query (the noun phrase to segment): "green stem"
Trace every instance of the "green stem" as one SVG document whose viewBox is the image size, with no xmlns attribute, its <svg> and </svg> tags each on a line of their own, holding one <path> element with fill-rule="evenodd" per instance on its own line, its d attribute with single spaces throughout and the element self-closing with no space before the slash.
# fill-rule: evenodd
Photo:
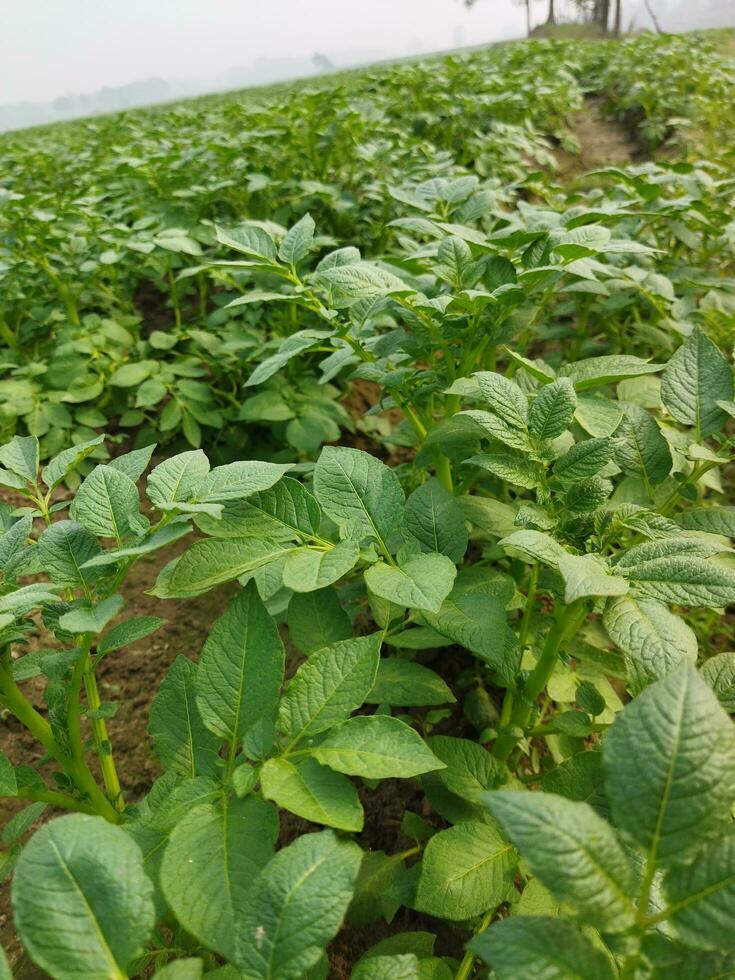
<svg viewBox="0 0 735 980">
<path fill-rule="evenodd" d="M 49 790 L 37 790 L 30 788 L 19 788 L 17 792 L 18 798 L 36 802 L 43 802 L 58 808 L 95 815 L 99 812 L 93 804 L 82 801 L 63 793 Z"/>
<path fill-rule="evenodd" d="M 468 980 L 471 976 L 474 969 L 475 962 L 475 958 L 474 954 L 468 951 L 461 962 L 457 972 L 455 975 L 455 980 Z M 485 915 L 475 933 L 476 936 L 482 933 L 488 928 L 495 913 L 495 908 Z"/>
<path fill-rule="evenodd" d="M 104 718 L 100 717 L 93 717 L 89 719 L 91 723 L 106 792 L 115 809 L 121 812 L 125 807 L 122 790 L 111 750 L 111 746 Z M 97 713 L 101 707 L 101 702 L 92 660 L 88 652 L 83 676 L 89 708 Z"/>
<path fill-rule="evenodd" d="M 546 687 L 556 664 L 560 648 L 579 629 L 586 615 L 585 601 L 580 599 L 565 607 L 557 618 L 548 635 L 541 654 L 536 665 L 527 678 L 520 695 L 513 708 L 509 725 L 505 731 L 501 733 L 492 751 L 493 756 L 505 761 L 524 735 L 534 710 L 536 700 Z"/>
</svg>

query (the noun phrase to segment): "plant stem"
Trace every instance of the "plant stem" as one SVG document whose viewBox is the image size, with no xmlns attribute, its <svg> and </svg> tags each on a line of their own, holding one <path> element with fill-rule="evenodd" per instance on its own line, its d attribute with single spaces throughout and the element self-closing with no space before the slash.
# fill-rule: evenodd
<svg viewBox="0 0 735 980">
<path fill-rule="evenodd" d="M 471 976 L 474 969 L 475 959 L 474 954 L 468 951 L 461 962 L 457 972 L 455 976 L 455 980 L 468 980 Z M 474 935 L 479 935 L 487 929 L 495 913 L 495 908 L 485 915 Z"/>
<path fill-rule="evenodd" d="M 534 709 L 536 700 L 546 687 L 555 666 L 561 646 L 579 629 L 586 615 L 584 600 L 577 600 L 564 608 L 557 618 L 548 635 L 542 652 L 536 665 L 527 678 L 521 693 L 512 710 L 510 724 L 505 731 L 501 733 L 492 751 L 493 756 L 505 761 L 525 733 Z"/>
<path fill-rule="evenodd" d="M 111 748 L 105 720 L 101 717 L 90 718 L 104 783 L 107 794 L 116 810 L 122 811 L 125 807 L 122 791 Z M 87 695 L 89 708 L 96 712 L 100 710 L 101 702 L 91 655 L 87 652 L 84 673 L 84 683 Z"/>
</svg>

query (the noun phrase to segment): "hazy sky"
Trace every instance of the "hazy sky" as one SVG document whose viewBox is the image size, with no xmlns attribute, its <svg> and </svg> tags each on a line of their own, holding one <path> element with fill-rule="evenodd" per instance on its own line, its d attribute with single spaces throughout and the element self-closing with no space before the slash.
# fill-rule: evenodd
<svg viewBox="0 0 735 980">
<path fill-rule="evenodd" d="M 524 29 L 524 12 L 510 0 L 480 0 L 468 11 L 461 0 L 0 0 L 0 103 L 47 99 L 64 94 L 91 91 L 103 85 L 119 85 L 153 75 L 167 77 L 217 74 L 230 67 L 249 64 L 259 57 L 310 56 L 316 51 L 336 55 L 364 50 L 396 56 L 521 35 Z M 541 18 L 544 4 L 538 0 L 537 15 Z"/>
<path fill-rule="evenodd" d="M 216 75 L 231 67 L 248 65 L 259 57 L 310 56 L 317 51 L 332 57 L 361 51 L 397 56 L 518 36 L 524 32 L 524 9 L 513 0 L 480 0 L 468 11 L 461 0 L 0 0 L 0 104 L 27 100 L 44 100 L 71 93 L 89 92 L 105 85 L 116 86 L 154 76 L 171 77 Z M 735 8 L 734 0 L 650 0 L 659 14 L 687 10 L 704 26 L 708 13 L 716 7 L 720 24 L 722 10 Z M 534 18 L 544 19 L 546 0 L 534 0 Z M 622 0 L 628 13 L 643 0 Z M 671 20 L 665 27 L 693 26 Z M 556 0 L 561 11 L 571 0 Z"/>
</svg>

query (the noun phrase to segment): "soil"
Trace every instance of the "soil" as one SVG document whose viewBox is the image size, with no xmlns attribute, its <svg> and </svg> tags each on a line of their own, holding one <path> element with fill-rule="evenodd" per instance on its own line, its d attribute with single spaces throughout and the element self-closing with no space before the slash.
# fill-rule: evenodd
<svg viewBox="0 0 735 980">
<path fill-rule="evenodd" d="M 557 175 L 562 180 L 570 180 L 596 169 L 610 166 L 630 164 L 641 158 L 641 151 L 623 124 L 605 117 L 602 112 L 603 99 L 599 97 L 590 97 L 585 102 L 585 106 L 575 115 L 571 129 L 580 145 L 580 151 L 577 155 L 558 148 L 555 153 L 558 168 Z"/>
</svg>

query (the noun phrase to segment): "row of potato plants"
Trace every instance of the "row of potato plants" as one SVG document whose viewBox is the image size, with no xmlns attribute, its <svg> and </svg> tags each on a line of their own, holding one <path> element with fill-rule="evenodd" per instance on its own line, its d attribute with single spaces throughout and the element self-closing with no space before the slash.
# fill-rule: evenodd
<svg viewBox="0 0 735 980">
<path fill-rule="evenodd" d="M 243 388 L 282 339 L 318 321 L 302 309 L 279 312 L 261 299 L 275 288 L 272 270 L 228 269 L 216 226 L 232 227 L 244 215 L 262 222 L 277 242 L 309 211 L 320 228 L 313 252 L 353 243 L 397 274 L 434 275 L 430 244 L 447 233 L 494 252 L 528 273 L 507 330 L 522 353 L 530 339 L 564 338 L 571 321 L 610 323 L 603 331 L 613 353 L 647 341 L 668 355 L 693 316 L 730 314 L 733 295 L 718 281 L 724 254 L 732 254 L 732 171 L 717 127 L 729 119 L 733 69 L 703 40 L 690 37 L 597 45 L 538 42 L 346 74 L 301 87 L 283 86 L 259 97 L 225 97 L 6 136 L 0 140 L 0 273 L 4 295 L 0 315 L 0 435 L 36 434 L 44 461 L 67 445 L 110 430 L 115 440 L 206 448 L 221 463 L 244 455 L 269 457 L 279 450 L 313 459 L 320 446 L 355 424 L 338 399 L 343 372 L 312 373 L 285 367 L 277 407 L 243 398 Z M 647 165 L 608 175 L 604 193 L 555 190 L 551 140 L 575 147 L 568 125 L 589 90 L 606 92 L 612 110 L 625 113 L 636 98 L 636 116 L 665 134 L 696 122 L 710 134 L 706 157 L 687 171 L 682 163 Z M 600 224 L 597 234 L 642 241 L 658 251 L 623 257 L 612 248 L 579 254 L 596 262 L 563 262 L 545 248 L 540 231 L 557 231 L 571 213 L 575 224 Z M 539 270 L 564 264 L 563 290 Z M 629 68 L 635 60 L 651 67 L 645 77 Z M 525 317 L 537 330 L 522 332 Z"/>
<path fill-rule="evenodd" d="M 72 496 L 59 491 L 102 445 L 102 435 L 64 450 L 41 468 L 38 439 L 18 436 L 0 448 L 0 483 L 24 502 L 3 507 L 0 701 L 42 745 L 40 767 L 0 762 L 1 792 L 29 803 L 5 830 L 16 926 L 29 955 L 52 977 L 198 976 L 291 978 L 328 976 L 327 946 L 342 925 L 394 919 L 401 906 L 450 924 L 457 953 L 472 934 L 463 958 L 435 954 L 435 936 L 426 930 L 400 931 L 369 949 L 353 968 L 352 977 L 468 978 L 488 964 L 500 980 L 540 977 L 724 977 L 735 968 L 729 925 L 735 901 L 731 808 L 735 795 L 734 654 L 699 655 L 696 626 L 735 600 L 734 509 L 712 502 L 732 453 L 733 380 L 730 362 L 698 326 L 664 363 L 624 354 L 583 357 L 556 368 L 507 348 L 484 364 L 494 336 L 483 321 L 467 332 L 467 308 L 478 296 L 514 294 L 515 284 L 490 282 L 498 259 L 474 256 L 458 237 L 443 245 L 446 275 L 476 285 L 442 305 L 341 249 L 304 282 L 295 272 L 312 230 L 304 221 L 275 255 L 264 229 L 247 224 L 221 238 L 289 281 L 294 294 L 273 294 L 319 313 L 338 352 L 344 347 L 402 412 L 414 462 L 393 469 L 371 453 L 342 446 L 325 446 L 313 466 L 250 459 L 212 467 L 201 449 L 172 456 L 149 470 L 143 506 L 137 488 L 151 460 L 153 445 L 93 466 Z M 228 581 L 242 584 L 207 638 L 197 663 L 178 657 L 153 701 L 148 726 L 163 773 L 143 800 L 125 800 L 106 723 L 115 707 L 101 701 L 96 675 L 99 662 L 162 625 L 153 617 L 121 618 L 121 586 L 134 563 L 197 529 L 191 544 L 161 571 L 152 594 L 183 603 Z M 429 809 L 404 814 L 402 831 L 414 844 L 394 855 L 360 848 L 364 800 L 381 779 L 419 780 Z M 398 304 L 414 329 L 372 334 L 364 307 Z M 277 850 L 280 810 L 322 827 Z M 23 683 L 44 676 L 46 710 L 40 713 L 23 691 Z M 49 805 L 73 812 L 44 824 L 25 844 L 27 831 Z M 281 623 L 301 656 L 288 682 Z M 40 617 L 50 643 L 23 650 Z M 458 676 L 448 668 L 463 648 L 467 665 Z"/>
</svg>

